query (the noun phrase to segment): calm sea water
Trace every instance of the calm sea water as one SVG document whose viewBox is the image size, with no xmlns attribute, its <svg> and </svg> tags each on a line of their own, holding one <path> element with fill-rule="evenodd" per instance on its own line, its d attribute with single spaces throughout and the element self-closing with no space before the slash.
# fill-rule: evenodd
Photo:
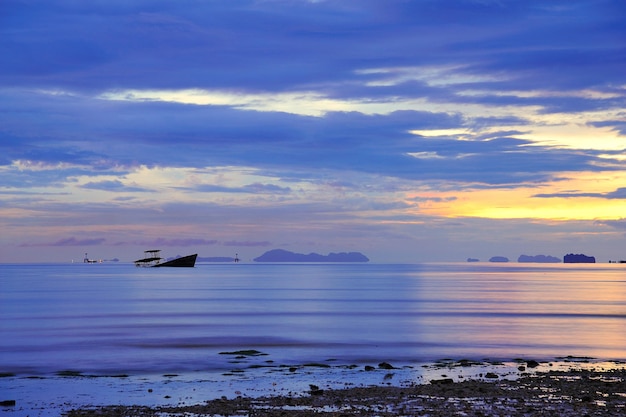
<svg viewBox="0 0 626 417">
<path fill-rule="evenodd" d="M 578 265 L 554 264 L 434 264 L 412 265 L 354 264 L 201 264 L 192 269 L 167 268 L 145 269 L 126 264 L 0 265 L 0 372 L 47 374 L 69 369 L 99 374 L 175 372 L 230 369 L 237 356 L 223 353 L 252 349 L 264 353 L 254 360 L 288 365 L 333 360 L 337 363 L 422 362 L 445 358 L 494 359 L 532 358 L 549 359 L 567 355 L 626 360 L 626 265 L 612 264 Z"/>
</svg>

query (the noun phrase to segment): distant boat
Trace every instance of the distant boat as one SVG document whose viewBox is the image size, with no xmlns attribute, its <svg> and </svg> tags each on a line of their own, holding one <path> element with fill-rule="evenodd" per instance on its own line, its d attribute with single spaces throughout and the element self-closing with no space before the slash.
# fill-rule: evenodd
<svg viewBox="0 0 626 417">
<path fill-rule="evenodd" d="M 196 262 L 197 254 L 189 255 L 160 263 L 163 258 L 159 256 L 160 250 L 148 250 L 144 251 L 145 257 L 141 259 L 134 261 L 136 267 L 194 267 Z"/>
<path fill-rule="evenodd" d="M 85 253 L 85 256 L 83 260 L 83 263 L 87 263 L 91 264 L 92 263 L 101 263 L 104 261 L 100 260 L 90 259 L 89 260 L 88 253 Z"/>
</svg>

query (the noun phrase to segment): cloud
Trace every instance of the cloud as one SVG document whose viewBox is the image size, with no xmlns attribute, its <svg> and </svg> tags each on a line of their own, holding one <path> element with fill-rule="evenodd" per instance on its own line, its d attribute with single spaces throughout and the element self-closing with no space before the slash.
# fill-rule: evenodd
<svg viewBox="0 0 626 417">
<path fill-rule="evenodd" d="M 626 219 L 624 218 L 619 218 L 621 219 L 611 220 L 600 220 L 596 221 L 596 224 L 609 226 L 616 229 L 621 230 L 626 230 Z"/>
<path fill-rule="evenodd" d="M 588 198 L 613 199 L 626 199 L 626 188 L 619 188 L 614 191 L 606 193 L 575 192 L 557 193 L 542 193 L 533 195 L 533 197 L 538 198 Z"/>
<path fill-rule="evenodd" d="M 598 127 L 609 127 L 619 132 L 620 135 L 625 136 L 626 136 L 626 121 L 622 120 L 605 120 L 607 121 L 597 122 L 593 122 L 589 123 L 593 126 Z"/>
<path fill-rule="evenodd" d="M 447 197 L 443 197 L 423 196 L 416 196 L 418 197 L 411 198 L 408 200 L 413 201 L 420 203 L 425 202 L 438 202 L 436 203 L 445 202 L 451 202 L 457 200 L 457 197 L 453 196 Z"/>
<path fill-rule="evenodd" d="M 303 116 L 274 112 L 263 113 L 210 106 L 191 106 L 168 103 L 108 103 L 102 108 L 94 108 L 95 103 L 81 99 L 71 100 L 63 105 L 71 104 L 68 114 L 73 115 L 75 127 L 99 133 L 71 144 L 66 135 L 59 133 L 53 142 L 25 136 L 21 146 L 6 148 L 11 160 L 33 161 L 30 164 L 47 164 L 58 168 L 45 171 L 33 169 L 29 165 L 11 166 L 4 170 L 5 186 L 32 187 L 67 183 L 78 175 L 122 175 L 141 165 L 203 168 L 210 165 L 254 166 L 263 169 L 289 170 L 304 175 L 321 170 L 346 170 L 414 180 L 445 180 L 494 184 L 504 184 L 546 180 L 562 170 L 605 170 L 610 160 L 593 151 L 570 150 L 557 147 L 531 145 L 532 141 L 524 138 L 528 133 L 514 130 L 487 132 L 470 130 L 477 123 L 483 129 L 491 123 L 510 125 L 516 119 L 482 118 L 475 122 L 454 114 L 412 111 L 408 110 L 369 115 L 356 112 L 330 112 L 322 117 Z M 203 191 L 242 192 L 290 192 L 286 187 L 268 188 L 260 183 L 244 188 L 220 188 L 216 185 L 206 184 Z M 455 136 L 422 138 L 412 135 L 412 130 L 467 129 L 462 141 Z M 83 187 L 123 191 L 142 191 L 141 185 L 122 187 L 122 180 L 100 180 L 87 183 Z M 51 135 L 55 130 L 51 115 L 54 102 L 48 102 L 49 110 L 41 109 L 40 120 L 28 129 L 34 129 L 40 124 L 40 134 Z M 44 152 L 49 143 L 54 143 L 49 152 Z M 39 153 L 30 152 L 31 148 L 41 149 Z M 436 158 L 422 158 L 425 154 Z"/>
<path fill-rule="evenodd" d="M 256 183 L 252 184 L 248 184 L 240 187 L 231 187 L 209 184 L 200 184 L 193 187 L 193 190 L 200 192 L 213 193 L 238 193 L 261 194 L 287 194 L 291 192 L 290 187 L 282 187 L 272 184 L 267 184 Z"/>
<path fill-rule="evenodd" d="M 103 180 L 105 181 L 89 182 L 80 186 L 81 188 L 97 190 L 101 190 L 115 192 L 145 192 L 149 190 L 141 187 L 128 186 L 124 184 L 118 180 Z"/>
<path fill-rule="evenodd" d="M 226 241 L 222 243 L 225 246 L 231 246 L 252 247 L 266 247 L 271 245 L 271 242 L 265 241 Z"/>
<path fill-rule="evenodd" d="M 511 214 L 539 188 L 542 210 L 521 209 L 523 216 L 572 209 L 556 197 L 570 199 L 587 197 L 618 212 L 624 168 L 626 87 L 624 52 L 626 8 L 616 0 L 575 0 L 557 5 L 538 2 L 361 0 L 333 1 L 254 0 L 189 2 L 143 0 L 98 2 L 54 1 L 31 6 L 20 0 L 4 0 L 0 6 L 0 55 L 0 225 L 4 241 L 55 242 L 56 236 L 81 236 L 87 232 L 124 245 L 217 245 L 221 242 L 304 242 L 299 236 L 317 236 L 318 242 L 331 241 L 321 231 L 335 231 L 334 239 L 356 235 L 350 244 L 379 241 L 383 249 L 392 238 L 406 243 L 416 237 L 400 228 L 423 222 L 447 230 L 433 239 L 447 244 L 454 240 L 445 224 L 460 213 L 483 213 L 490 206 Z M 597 206 L 578 208 L 578 212 L 608 212 Z M 423 212 L 445 206 L 448 212 L 430 212 L 426 221 Z M 284 234 L 273 231 L 278 222 Z"/>
<path fill-rule="evenodd" d="M 217 244 L 219 242 L 216 240 L 210 240 L 198 238 L 174 239 L 158 238 L 153 240 L 133 242 L 135 244 L 148 247 L 178 247 L 201 246 L 212 246 Z M 125 246 L 130 242 L 118 242 L 117 245 Z"/>
<path fill-rule="evenodd" d="M 104 244 L 106 240 L 105 238 L 78 239 L 74 237 L 71 237 L 58 240 L 53 242 L 33 243 L 24 243 L 19 246 L 24 247 L 44 247 L 48 246 L 53 247 L 81 246 L 96 246 Z"/>
<path fill-rule="evenodd" d="M 29 31 L 29 38 L 17 36 L 4 37 L 4 80 L 9 85 L 47 84 L 86 91 L 109 86 L 137 88 L 178 88 L 220 86 L 226 88 L 278 92 L 310 85 L 331 87 L 353 79 L 355 71 L 378 67 L 399 68 L 413 67 L 418 63 L 464 70 L 453 91 L 487 75 L 501 82 L 504 72 L 509 84 L 529 88 L 579 88 L 596 84 L 595 74 L 613 84 L 621 81 L 620 61 L 615 58 L 621 44 L 623 9 L 614 1 L 575 1 L 571 8 L 555 10 L 532 4 L 443 1 L 437 2 L 369 1 L 357 2 L 270 2 L 242 1 L 233 6 L 214 2 L 189 4 L 133 2 L 132 6 L 114 2 L 88 6 L 62 1 L 30 11 L 16 0 L 7 0 L 5 7 L 4 34 L 14 34 L 20 29 Z"/>
</svg>

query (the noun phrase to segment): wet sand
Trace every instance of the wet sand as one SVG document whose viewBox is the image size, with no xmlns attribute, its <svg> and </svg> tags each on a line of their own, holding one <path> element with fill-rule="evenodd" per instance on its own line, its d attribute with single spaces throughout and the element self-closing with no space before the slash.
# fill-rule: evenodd
<svg viewBox="0 0 626 417">
<path fill-rule="evenodd" d="M 618 364 L 611 369 L 584 367 L 573 364 L 569 369 L 528 372 L 525 366 L 519 366 L 520 374 L 511 380 L 494 373 L 481 374 L 479 379 L 464 379 L 444 377 L 405 386 L 371 386 L 340 389 L 328 389 L 311 384 L 306 392 L 296 394 L 254 397 L 240 396 L 233 398 L 210 399 L 200 404 L 171 406 L 110 406 L 84 407 L 64 412 L 67 417 L 84 417 L 157 416 L 161 417 L 222 416 L 265 416 L 269 417 L 300 416 L 408 416 L 589 416 L 626 416 L 626 365 Z"/>
<path fill-rule="evenodd" d="M 539 361 L 518 359 L 506 362 L 443 359 L 435 362 L 416 364 L 392 364 L 385 362 L 357 365 L 338 364 L 334 362 L 282 365 L 267 361 L 266 366 L 241 359 L 236 362 L 239 367 L 220 373 L 207 372 L 155 375 L 91 375 L 75 371 L 65 371 L 52 375 L 0 375 L 0 414 L 9 417 L 90 417 L 153 416 L 164 417 L 225 416 L 301 416 L 305 415 L 332 416 L 620 416 L 626 416 L 626 362 L 567 356 L 551 361 Z"/>
</svg>

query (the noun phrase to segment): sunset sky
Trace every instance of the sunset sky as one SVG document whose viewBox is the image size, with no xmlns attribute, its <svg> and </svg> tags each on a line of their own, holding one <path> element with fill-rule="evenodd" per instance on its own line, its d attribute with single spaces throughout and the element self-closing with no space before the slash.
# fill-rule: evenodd
<svg viewBox="0 0 626 417">
<path fill-rule="evenodd" d="M 623 0 L 518 1 L 514 0 L 93 0 L 1 0 L 0 13 L 0 262 L 65 262 L 89 257 L 133 261 L 147 249 L 163 249 L 163 255 L 240 256 L 245 262 L 275 247 L 301 253 L 359 251 L 375 262 L 461 261 L 502 256 L 515 260 L 521 255 L 584 253 L 604 262 L 626 258 L 626 4 Z"/>
</svg>

